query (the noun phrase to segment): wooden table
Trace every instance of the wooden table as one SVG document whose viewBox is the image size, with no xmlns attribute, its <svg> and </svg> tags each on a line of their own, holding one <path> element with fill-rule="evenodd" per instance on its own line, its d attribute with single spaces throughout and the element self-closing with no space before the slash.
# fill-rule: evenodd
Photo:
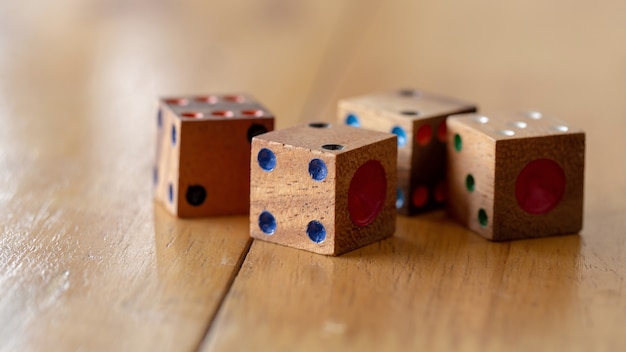
<svg viewBox="0 0 626 352">
<path fill-rule="evenodd" d="M 162 1 L 61 1 L 49 2 L 4 2 L 0 9 L 0 351 L 191 351 L 305 351 L 418 350 L 623 351 L 626 347 L 626 56 L 626 2 L 614 1 L 597 5 L 564 1 L 463 2 L 451 1 L 286 1 L 178 2 Z M 162 94 L 249 91 L 276 113 L 279 129 L 303 121 L 333 121 L 338 98 L 409 85 L 478 102 L 483 109 L 541 109 L 582 127 L 588 133 L 584 230 L 576 235 L 492 244 L 449 220 L 441 210 L 411 218 L 399 217 L 396 236 L 339 257 L 327 257 L 249 239 L 246 216 L 179 221 L 152 201 L 151 174 L 155 151 L 155 98 Z"/>
</svg>

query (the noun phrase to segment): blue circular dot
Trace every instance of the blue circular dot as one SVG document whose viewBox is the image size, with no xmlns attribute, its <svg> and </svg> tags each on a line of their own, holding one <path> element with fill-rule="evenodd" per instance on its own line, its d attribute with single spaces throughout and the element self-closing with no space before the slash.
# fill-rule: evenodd
<svg viewBox="0 0 626 352">
<path fill-rule="evenodd" d="M 400 126 L 396 126 L 392 129 L 391 133 L 395 134 L 397 137 L 397 143 L 399 147 L 405 146 L 407 142 L 406 133 L 403 128 L 400 127 Z"/>
<path fill-rule="evenodd" d="M 257 158 L 259 166 L 264 170 L 269 172 L 270 171 L 274 170 L 274 169 L 276 165 L 276 157 L 274 153 L 269 149 L 265 148 L 262 148 L 259 152 Z"/>
<path fill-rule="evenodd" d="M 172 203 L 174 199 L 174 192 L 172 183 L 171 182 L 168 186 L 168 192 L 169 202 Z"/>
<path fill-rule="evenodd" d="M 159 109 L 157 115 L 157 122 L 158 128 L 161 128 L 162 126 L 163 121 L 161 120 L 163 119 L 162 116 L 162 111 L 163 110 Z"/>
<path fill-rule="evenodd" d="M 403 191 L 399 188 L 397 189 L 396 200 L 396 208 L 398 209 L 402 208 L 404 204 L 405 198 Z"/>
<path fill-rule="evenodd" d="M 307 225 L 307 229 L 306 232 L 309 238 L 314 242 L 319 243 L 325 240 L 326 235 L 326 231 L 324 226 L 318 221 L 317 220 L 313 220 Z"/>
<path fill-rule="evenodd" d="M 320 159 L 314 159 L 310 161 L 308 170 L 310 175 L 313 179 L 317 181 L 321 181 L 325 179 L 327 177 L 328 171 L 326 166 L 324 162 Z"/>
<path fill-rule="evenodd" d="M 270 235 L 274 234 L 274 233 L 276 229 L 276 221 L 273 215 L 268 211 L 263 211 L 259 216 L 258 223 L 261 230 L 263 232 L 266 234 Z"/>
<path fill-rule="evenodd" d="M 177 137 L 177 133 L 176 126 L 174 125 L 172 125 L 171 133 L 171 137 L 172 145 L 176 145 Z"/>
<path fill-rule="evenodd" d="M 345 120 L 345 123 L 348 125 L 355 127 L 359 127 L 361 126 L 360 122 L 358 118 L 355 114 L 348 114 Z"/>
</svg>

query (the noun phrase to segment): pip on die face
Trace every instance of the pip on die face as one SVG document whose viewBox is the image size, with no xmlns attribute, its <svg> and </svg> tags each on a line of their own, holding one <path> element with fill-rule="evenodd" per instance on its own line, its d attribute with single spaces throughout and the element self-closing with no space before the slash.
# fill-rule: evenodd
<svg viewBox="0 0 626 352">
<path fill-rule="evenodd" d="M 248 95 L 241 94 L 217 95 L 194 96 L 159 99 L 157 118 L 157 153 L 154 173 L 155 197 L 172 213 L 180 217 L 197 217 L 219 215 L 247 214 L 249 210 L 249 192 L 250 180 L 249 167 L 251 138 L 257 135 L 274 129 L 274 115 Z"/>
<path fill-rule="evenodd" d="M 507 113 L 482 115 L 472 114 L 453 116 L 448 119 L 448 177 L 450 198 L 448 209 L 451 215 L 470 229 L 491 240 L 506 240 L 574 233 L 582 229 L 585 137 L 584 132 L 536 112 L 524 113 Z"/>
<path fill-rule="evenodd" d="M 411 89 L 404 89 L 344 99 L 339 103 L 338 118 L 345 123 L 352 126 L 396 134 L 398 138 L 398 173 L 397 206 L 399 213 L 410 215 L 442 206 L 447 197 L 445 177 L 446 171 L 446 118 L 453 114 L 476 112 L 475 104 L 448 97 Z"/>
<path fill-rule="evenodd" d="M 395 229 L 396 152 L 396 138 L 389 134 L 324 123 L 311 123 L 260 135 L 252 139 L 250 228 L 252 237 L 259 239 L 326 255 L 338 255 L 374 242 L 392 235 Z"/>
</svg>

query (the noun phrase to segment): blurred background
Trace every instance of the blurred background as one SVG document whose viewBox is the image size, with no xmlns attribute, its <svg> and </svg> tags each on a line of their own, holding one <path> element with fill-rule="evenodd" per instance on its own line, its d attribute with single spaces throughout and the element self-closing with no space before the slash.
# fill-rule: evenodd
<svg viewBox="0 0 626 352">
<path fill-rule="evenodd" d="M 587 158 L 587 190 L 613 183 L 625 186 L 623 168 L 616 174 L 609 172 L 612 162 L 624 162 L 626 118 L 626 0 L 581 1 L 495 0 L 460 1 L 444 0 L 403 1 L 343 0 L 234 0 L 230 1 L 172 0 L 51 0 L 34 2 L 3 2 L 0 7 L 0 146 L 18 145 L 25 151 L 18 156 L 0 153 L 2 165 L 57 156 L 77 148 L 104 166 L 111 167 L 120 153 L 131 154 L 145 170 L 147 181 L 153 156 L 154 111 L 156 96 L 214 92 L 249 91 L 276 114 L 279 129 L 304 120 L 335 120 L 335 108 L 338 98 L 401 87 L 414 87 L 477 102 L 483 111 L 506 109 L 533 109 L 546 112 L 587 130 L 588 156 L 595 152 L 614 154 L 614 158 Z M 601 194 L 587 193 L 587 199 L 597 209 L 610 208 Z M 39 142 L 52 132 L 60 135 L 57 142 Z M 105 156 L 98 145 L 107 145 Z"/>
</svg>

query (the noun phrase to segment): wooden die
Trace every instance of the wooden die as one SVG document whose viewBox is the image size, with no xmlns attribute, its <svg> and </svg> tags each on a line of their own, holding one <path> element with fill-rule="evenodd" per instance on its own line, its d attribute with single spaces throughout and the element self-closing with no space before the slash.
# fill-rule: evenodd
<svg viewBox="0 0 626 352">
<path fill-rule="evenodd" d="M 362 96 L 340 100 L 338 115 L 340 120 L 349 125 L 374 130 L 395 133 L 398 139 L 398 183 L 396 207 L 401 214 L 410 215 L 440 206 L 446 201 L 445 175 L 446 171 L 446 119 L 449 115 L 477 111 L 474 104 L 447 97 L 410 89 L 405 89 Z"/>
<path fill-rule="evenodd" d="M 157 118 L 157 160 L 154 170 L 155 197 L 172 213 L 180 217 L 196 217 L 218 215 L 246 214 L 249 210 L 249 192 L 250 180 L 249 167 L 251 138 L 274 129 L 274 118 L 272 114 L 249 96 L 241 94 L 164 98 L 159 100 Z"/>
<path fill-rule="evenodd" d="M 395 229 L 396 155 L 397 151 L 395 135 L 324 123 L 311 123 L 260 135 L 252 139 L 250 229 L 252 237 L 263 240 L 327 255 L 338 255 L 392 235 Z"/>
<path fill-rule="evenodd" d="M 448 175 L 450 200 L 448 204 L 449 213 L 461 223 L 486 238 L 496 241 L 574 233 L 582 229 L 585 135 L 583 131 L 536 112 L 529 113 L 469 114 L 450 117 L 448 121 Z"/>
</svg>

